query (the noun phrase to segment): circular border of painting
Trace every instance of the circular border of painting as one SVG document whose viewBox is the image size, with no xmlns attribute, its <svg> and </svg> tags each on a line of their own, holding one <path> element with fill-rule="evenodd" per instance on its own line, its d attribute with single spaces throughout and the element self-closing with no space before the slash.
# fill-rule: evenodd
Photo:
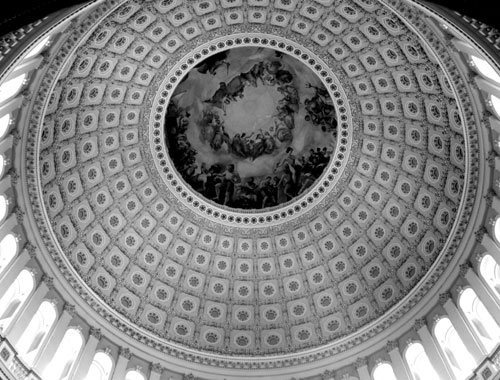
<svg viewBox="0 0 500 380">
<path fill-rule="evenodd" d="M 323 200 L 339 180 L 348 162 L 353 139 L 352 127 L 352 116 L 347 97 L 339 80 L 323 61 L 310 51 L 291 41 L 273 36 L 246 33 L 219 38 L 200 46 L 182 58 L 165 76 L 154 99 L 150 116 L 149 141 L 155 166 L 168 189 L 181 203 L 201 216 L 221 224 L 255 227 L 275 224 L 285 217 L 297 217 L 310 210 L 312 206 Z M 338 122 L 338 136 L 334 153 L 323 173 L 307 191 L 288 202 L 274 207 L 260 210 L 243 210 L 222 206 L 201 196 L 189 186 L 179 174 L 169 156 L 165 142 L 164 123 L 168 105 L 177 85 L 189 71 L 211 55 L 233 48 L 246 46 L 271 48 L 294 57 L 318 75 L 334 103 Z"/>
</svg>

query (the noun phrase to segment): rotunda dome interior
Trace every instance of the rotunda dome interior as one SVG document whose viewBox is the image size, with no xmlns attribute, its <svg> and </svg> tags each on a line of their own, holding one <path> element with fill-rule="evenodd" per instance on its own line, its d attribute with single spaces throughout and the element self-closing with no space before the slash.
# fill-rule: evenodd
<svg viewBox="0 0 500 380">
<path fill-rule="evenodd" d="M 0 352 L 37 379 L 112 380 L 205 378 L 348 379 L 464 379 L 481 372 L 484 380 L 494 379 L 500 367 L 500 234 L 497 168 L 500 164 L 500 81 L 497 50 L 481 45 L 468 20 L 417 1 L 333 0 L 104 0 L 77 6 L 35 25 L 21 49 L 6 62 L 0 85 L 0 286 Z"/>
<path fill-rule="evenodd" d="M 227 38 L 228 31 L 215 29 L 207 44 L 193 22 L 185 22 L 210 8 L 210 2 L 198 3 L 193 10 L 166 0 L 152 7 L 124 4 L 104 20 L 63 66 L 65 73 L 52 91 L 39 142 L 40 174 L 46 212 L 59 245 L 80 278 L 117 312 L 157 335 L 204 350 L 226 353 L 276 353 L 320 345 L 352 333 L 380 316 L 403 298 L 427 271 L 443 247 L 461 200 L 465 160 L 463 127 L 455 98 L 444 73 L 418 40 L 388 9 L 371 2 L 345 3 L 335 8 L 322 23 L 332 34 L 305 36 L 319 41 L 315 54 L 275 32 L 267 34 L 263 24 L 257 33 L 240 33 Z M 169 70 L 160 70 L 167 56 L 154 42 L 167 32 L 169 20 L 190 38 L 183 50 L 173 33 L 162 43 L 179 62 Z M 284 208 L 277 202 L 301 186 L 306 166 L 323 178 Z M 316 149 L 329 140 L 340 147 L 330 161 L 315 165 Z M 318 5 L 303 6 L 304 21 L 295 23 L 300 32 L 321 13 Z M 251 208 L 253 199 L 263 201 L 244 214 L 221 206 L 242 202 L 245 188 Z M 251 135 L 265 127 L 268 137 L 241 139 L 236 133 Z M 241 16 L 239 8 L 228 2 L 229 20 Z M 306 107 L 322 91 L 323 106 Z M 209 173 L 197 173 L 192 155 Z M 297 6 L 286 1 L 274 5 L 279 10 Z M 259 139 L 263 145 L 270 139 L 270 151 L 258 150 Z M 307 162 L 303 166 L 292 150 L 293 146 Z M 321 47 L 335 35 L 339 43 Z M 280 179 L 265 185 L 265 175 Z M 258 178 L 251 189 L 247 177 Z M 278 204 L 267 212 L 267 204 Z M 152 105 L 143 104 L 149 95 Z M 212 229 L 203 226 L 211 219 Z M 325 131 L 313 131 L 323 124 Z M 197 324 L 187 316 L 197 316 Z"/>
</svg>

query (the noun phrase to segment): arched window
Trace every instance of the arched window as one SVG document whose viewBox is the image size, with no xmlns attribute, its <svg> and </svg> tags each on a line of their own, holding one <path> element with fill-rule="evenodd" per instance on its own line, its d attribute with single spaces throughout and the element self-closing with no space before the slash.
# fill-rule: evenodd
<svg viewBox="0 0 500 380">
<path fill-rule="evenodd" d="M 135 370 L 129 370 L 126 375 L 125 380 L 145 380 L 144 376 L 139 372 Z"/>
<path fill-rule="evenodd" d="M 476 365 L 475 361 L 465 346 L 451 322 L 448 318 L 442 318 L 435 324 L 434 333 L 439 345 L 452 369 L 455 375 L 457 380 L 462 380 L 469 376 L 472 372 Z"/>
<path fill-rule="evenodd" d="M 94 356 L 94 358 L 87 375 L 85 380 L 109 380 L 111 373 L 113 364 L 112 360 L 109 355 L 103 352 L 97 352 Z"/>
<path fill-rule="evenodd" d="M 494 237 L 496 240 L 496 241 L 500 243 L 500 217 L 497 217 L 494 223 L 493 228 Z M 500 100 L 498 97 L 494 97 L 495 99 L 495 103 L 493 103 L 493 97 L 491 98 L 493 105 L 495 109 L 500 111 Z M 496 106 L 499 108 L 495 108 Z"/>
<path fill-rule="evenodd" d="M 411 343 L 406 350 L 405 355 L 406 362 L 407 362 L 410 369 L 411 374 L 414 380 L 440 380 L 431 363 L 421 343 Z"/>
<path fill-rule="evenodd" d="M 53 304 L 47 301 L 43 301 L 38 310 L 33 317 L 25 331 L 23 333 L 17 345 L 16 346 L 18 353 L 28 365 L 32 365 L 33 362 L 36 356 L 39 351 L 44 340 L 47 336 L 56 319 L 57 313 Z"/>
<path fill-rule="evenodd" d="M 9 233 L 0 241 L 0 275 L 16 255 L 18 247 L 16 240 L 13 234 Z M 2 197 L 0 196 L 0 202 Z"/>
<path fill-rule="evenodd" d="M 500 118 L 500 98 L 494 95 L 489 96 L 492 108 L 497 117 Z M 499 234 L 500 231 L 499 226 L 499 219 L 497 219 L 495 223 L 495 234 L 498 242 Z"/>
<path fill-rule="evenodd" d="M 65 334 L 52 360 L 46 368 L 43 378 L 53 380 L 64 380 L 68 379 L 72 369 L 77 359 L 83 344 L 83 339 L 79 331 L 73 328 L 69 328 Z"/>
<path fill-rule="evenodd" d="M 397 380 L 392 367 L 391 364 L 387 363 L 381 363 L 375 367 L 372 377 L 373 377 L 373 380 Z"/>
<path fill-rule="evenodd" d="M 500 84 L 500 77 L 491 65 L 484 60 L 484 59 L 471 55 L 470 57 L 473 63 L 477 70 L 485 79 L 489 79 L 499 84 Z"/>
<path fill-rule="evenodd" d="M 0 104 L 10 99 L 16 95 L 21 89 L 23 85 L 27 75 L 25 72 L 7 81 L 0 86 Z"/>
<path fill-rule="evenodd" d="M 481 341 L 489 353 L 492 350 L 500 340 L 500 328 L 495 321 L 482 302 L 478 298 L 473 289 L 468 288 L 461 293 L 459 300 L 459 306 L 472 326 L 474 331 Z"/>
<path fill-rule="evenodd" d="M 5 218 L 7 216 L 8 202 L 6 197 L 2 194 L 0 194 L 0 222 L 2 222 Z"/>
<path fill-rule="evenodd" d="M 5 167 L 6 161 L 3 155 L 1 153 L 0 156 L 0 179 L 3 178 L 4 173 L 5 171 Z"/>
<path fill-rule="evenodd" d="M 35 56 L 39 54 L 46 46 L 50 38 L 50 36 L 47 36 L 31 49 L 28 53 L 24 58 L 25 59 L 27 59 Z"/>
<path fill-rule="evenodd" d="M 10 324 L 22 306 L 26 301 L 29 295 L 32 291 L 34 287 L 34 282 L 32 274 L 27 270 L 20 271 L 20 273 L 15 281 L 14 281 L 0 300 L 0 328 L 6 329 Z"/>
<path fill-rule="evenodd" d="M 11 115 L 9 114 L 7 114 L 0 117 L 0 139 L 2 139 L 7 133 L 9 129 L 11 120 Z"/>
<path fill-rule="evenodd" d="M 480 265 L 480 274 L 487 284 L 493 291 L 494 295 L 500 300 L 500 266 L 492 256 L 487 254 L 482 259 Z"/>
</svg>

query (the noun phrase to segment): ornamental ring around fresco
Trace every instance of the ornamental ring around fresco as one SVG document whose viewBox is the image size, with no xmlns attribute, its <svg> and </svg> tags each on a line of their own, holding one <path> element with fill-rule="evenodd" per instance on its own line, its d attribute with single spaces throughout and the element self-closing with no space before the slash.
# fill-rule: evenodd
<svg viewBox="0 0 500 380">
<path fill-rule="evenodd" d="M 217 53 L 202 61 L 185 76 L 170 99 L 166 116 L 164 133 L 170 157 L 176 169 L 182 177 L 196 192 L 218 204 L 239 209 L 262 209 L 283 204 L 304 193 L 321 175 L 328 165 L 336 144 L 337 134 L 337 118 L 332 99 L 321 81 L 311 69 L 297 59 L 282 52 L 263 47 L 240 47 Z"/>
</svg>

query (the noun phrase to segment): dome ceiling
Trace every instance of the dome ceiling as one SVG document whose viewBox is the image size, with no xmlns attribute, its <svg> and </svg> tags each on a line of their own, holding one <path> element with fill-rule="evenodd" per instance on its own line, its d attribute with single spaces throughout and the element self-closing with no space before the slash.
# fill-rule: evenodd
<svg viewBox="0 0 500 380">
<path fill-rule="evenodd" d="M 189 1 L 163 0 L 159 1 L 126 1 L 104 17 L 68 57 L 50 96 L 38 141 L 39 185 L 44 201 L 46 221 L 50 224 L 57 247 L 84 283 L 121 317 L 165 341 L 220 354 L 261 355 L 298 351 L 335 342 L 390 312 L 429 270 L 448 240 L 462 197 L 465 160 L 464 135 L 460 114 L 446 75 L 421 41 L 386 6 L 372 0 L 341 1 L 325 0 L 211 0 Z M 279 178 L 268 189 L 262 184 L 268 176 Z"/>
<path fill-rule="evenodd" d="M 332 99 L 316 74 L 300 61 L 285 53 L 265 47 L 240 47 L 220 52 L 205 59 L 186 75 L 176 89 L 170 100 L 165 121 L 165 131 L 168 153 L 176 169 L 187 183 L 204 196 L 219 204 L 235 208 L 250 209 L 261 209 L 282 204 L 305 192 L 323 172 L 334 150 L 338 124 Z"/>
</svg>

